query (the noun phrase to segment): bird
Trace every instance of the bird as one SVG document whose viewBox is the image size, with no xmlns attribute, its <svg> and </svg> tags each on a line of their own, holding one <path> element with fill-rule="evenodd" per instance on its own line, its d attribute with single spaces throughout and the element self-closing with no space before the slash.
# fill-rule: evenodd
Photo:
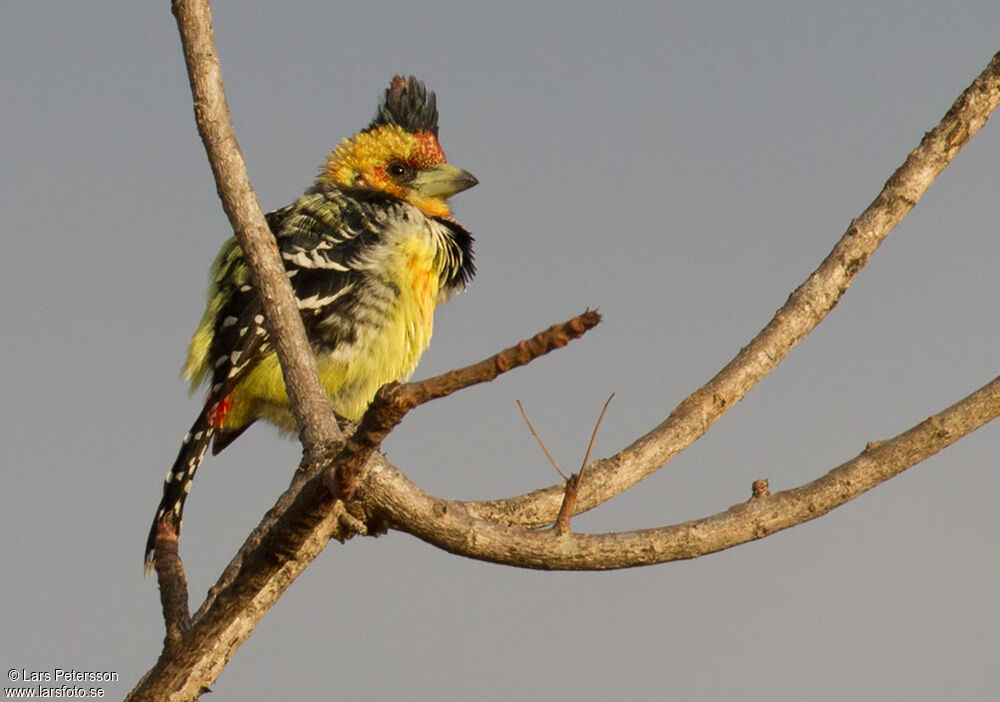
<svg viewBox="0 0 1000 702">
<path fill-rule="evenodd" d="M 439 142 L 436 96 L 414 77 L 395 75 L 367 127 L 339 143 L 328 156 L 313 185 L 293 203 L 265 215 L 295 295 L 324 390 L 336 414 L 357 422 L 381 385 L 409 377 L 431 339 L 435 307 L 466 287 L 475 273 L 472 235 L 453 218 L 447 199 L 479 183 L 471 173 L 447 162 Z M 154 567 L 156 533 L 161 522 L 170 523 L 179 537 L 185 500 L 210 444 L 214 455 L 223 450 L 256 421 L 263 419 L 290 433 L 297 431 L 278 361 L 265 326 L 261 300 L 238 242 L 232 237 L 223 244 L 211 268 L 206 309 L 191 340 L 182 373 L 193 391 L 207 383 L 207 397 L 163 483 L 163 493 L 145 546 L 145 572 Z"/>
</svg>

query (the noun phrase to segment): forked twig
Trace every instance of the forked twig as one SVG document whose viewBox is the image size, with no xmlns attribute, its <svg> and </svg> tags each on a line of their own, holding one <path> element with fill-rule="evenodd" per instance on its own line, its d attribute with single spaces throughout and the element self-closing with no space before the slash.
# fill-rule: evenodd
<svg viewBox="0 0 1000 702">
<path fill-rule="evenodd" d="M 591 436 L 590 441 L 579 472 L 574 474 L 567 480 L 563 500 L 555 524 L 554 530 L 557 535 L 561 535 L 569 531 L 570 520 L 575 508 L 584 470 L 588 464 L 592 449 L 599 429 L 609 405 L 614 396 L 613 391 L 604 404 Z"/>
</svg>

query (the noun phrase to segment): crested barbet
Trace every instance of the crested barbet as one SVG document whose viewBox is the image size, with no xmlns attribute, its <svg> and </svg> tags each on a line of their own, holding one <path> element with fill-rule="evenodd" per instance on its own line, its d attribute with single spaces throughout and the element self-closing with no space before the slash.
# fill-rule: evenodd
<svg viewBox="0 0 1000 702">
<path fill-rule="evenodd" d="M 294 203 L 266 215 L 297 302 L 323 386 L 336 414 L 358 421 L 382 384 L 409 377 L 430 340 L 435 306 L 466 286 L 474 274 L 471 234 L 452 218 L 447 199 L 477 184 L 475 176 L 447 162 L 438 140 L 438 117 L 435 94 L 415 79 L 395 76 L 368 127 L 340 143 L 329 156 L 313 186 Z M 213 264 L 206 311 L 190 343 L 183 374 L 194 390 L 205 381 L 209 386 L 206 400 L 165 479 L 162 498 L 145 548 L 146 572 L 152 567 L 158 524 L 168 521 L 179 536 L 184 503 L 195 474 L 210 444 L 215 455 L 260 418 L 288 431 L 297 431 L 278 361 L 265 328 L 260 296 L 236 239 L 226 240 Z"/>
</svg>

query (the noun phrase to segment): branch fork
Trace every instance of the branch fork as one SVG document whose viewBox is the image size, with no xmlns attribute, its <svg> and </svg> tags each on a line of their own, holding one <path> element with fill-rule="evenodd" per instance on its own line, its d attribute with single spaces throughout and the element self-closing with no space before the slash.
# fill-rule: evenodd
<svg viewBox="0 0 1000 702">
<path fill-rule="evenodd" d="M 613 392 L 605 402 L 594 428 L 579 472 L 572 474 L 568 478 L 558 465 L 535 430 L 519 400 L 516 403 L 529 430 L 550 463 L 565 482 L 565 488 L 561 505 L 553 527 L 555 534 L 561 536 L 569 531 L 570 519 L 574 513 L 584 471 L 589 461 L 597 433 L 610 403 L 614 396 Z"/>
</svg>

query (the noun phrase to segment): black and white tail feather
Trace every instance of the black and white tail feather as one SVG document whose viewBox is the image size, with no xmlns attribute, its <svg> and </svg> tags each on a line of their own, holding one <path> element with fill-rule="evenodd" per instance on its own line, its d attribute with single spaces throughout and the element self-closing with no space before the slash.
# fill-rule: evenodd
<svg viewBox="0 0 1000 702">
<path fill-rule="evenodd" d="M 214 430 L 209 424 L 205 413 L 201 413 L 183 440 L 181 448 L 173 465 L 166 475 L 163 488 L 163 495 L 147 539 L 144 562 L 146 575 L 151 572 L 155 564 L 155 539 L 158 527 L 162 520 L 172 523 L 179 536 L 184 504 L 195 474 L 203 459 L 214 434 Z"/>
</svg>

